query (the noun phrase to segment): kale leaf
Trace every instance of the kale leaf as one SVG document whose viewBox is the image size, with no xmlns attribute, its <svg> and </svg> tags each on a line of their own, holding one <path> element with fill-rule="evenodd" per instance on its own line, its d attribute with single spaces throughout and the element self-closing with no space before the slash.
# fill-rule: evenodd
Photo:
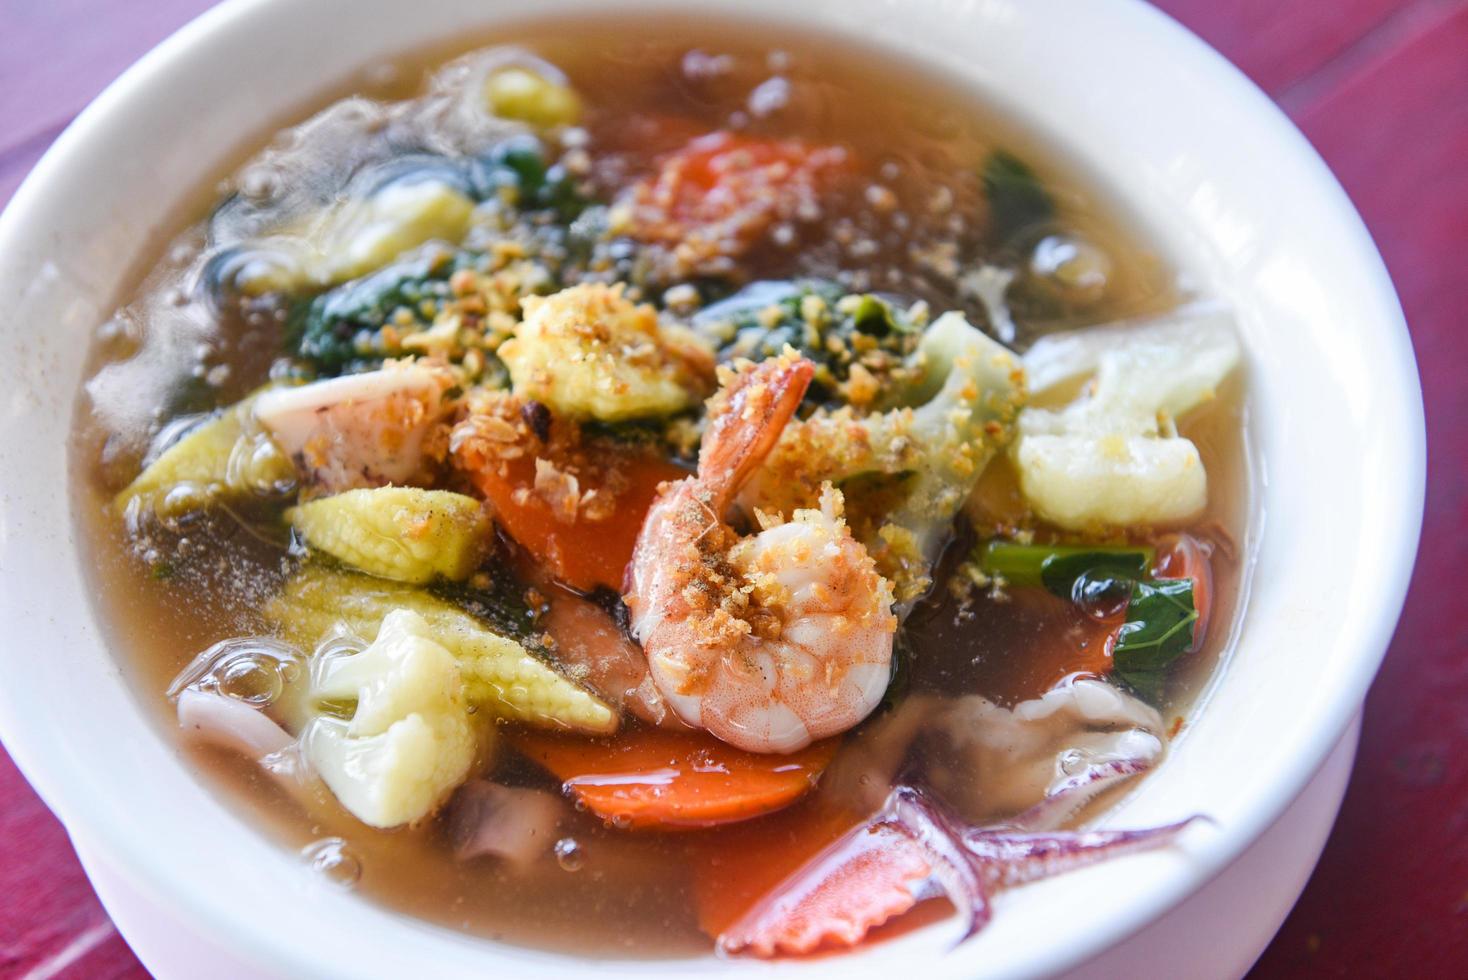
<svg viewBox="0 0 1468 980">
<path fill-rule="evenodd" d="M 1113 659 L 1118 674 L 1142 690 L 1153 674 L 1160 674 L 1194 643 L 1194 625 L 1200 617 L 1194 604 L 1192 579 L 1167 579 L 1134 582 L 1126 620 L 1120 630 L 1113 652 Z"/>
</svg>

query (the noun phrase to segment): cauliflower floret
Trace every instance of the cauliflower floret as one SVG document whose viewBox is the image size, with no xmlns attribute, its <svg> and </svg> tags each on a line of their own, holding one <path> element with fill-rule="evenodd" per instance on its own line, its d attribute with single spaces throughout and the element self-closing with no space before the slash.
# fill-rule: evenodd
<svg viewBox="0 0 1468 980">
<path fill-rule="evenodd" d="M 307 732 L 307 754 L 323 780 L 346 809 L 370 827 L 389 828 L 417 821 L 431 813 L 467 777 L 475 743 L 466 722 L 447 717 L 428 718 L 415 713 L 392 724 L 384 734 L 367 737 L 350 737 L 347 723 L 334 719 L 318 718 Z"/>
<path fill-rule="evenodd" d="M 993 455 L 1008 442 L 1025 395 L 1025 375 L 1018 357 L 971 325 L 960 312 L 948 312 L 931 325 L 909 363 L 917 380 L 911 387 L 891 392 L 887 410 L 862 414 L 849 407 L 815 412 L 810 418 L 791 422 L 768 458 L 737 499 L 742 508 L 787 511 L 815 506 L 823 482 L 842 483 L 852 507 L 853 527 L 877 559 L 880 571 L 896 586 L 898 615 L 903 615 L 930 584 L 929 575 L 958 512 Z M 853 478 L 878 478 L 865 490 Z M 867 527 L 869 515 L 881 518 L 878 526 Z"/>
<path fill-rule="evenodd" d="M 1022 491 L 1037 513 L 1061 527 L 1080 530 L 1102 526 L 1164 525 L 1187 521 L 1202 511 L 1207 502 L 1206 472 L 1195 445 L 1185 438 L 1111 433 L 1094 434 L 1026 434 L 1023 427 L 1014 454 Z"/>
<path fill-rule="evenodd" d="M 1080 530 L 1125 526 L 1174 524 L 1196 517 L 1207 503 L 1207 475 L 1195 444 L 1176 434 L 1173 419 L 1208 399 L 1239 362 L 1239 346 L 1227 316 L 1212 310 L 1141 327 L 1107 327 L 1048 338 L 1037 344 L 1024 358 L 1036 398 L 1041 398 L 1094 371 L 1088 393 L 1061 409 L 1026 408 L 1019 416 L 1018 436 L 1011 450 L 1024 496 L 1039 515 L 1063 528 Z"/>
<path fill-rule="evenodd" d="M 416 612 L 400 609 L 387 614 L 374 642 L 357 654 L 330 656 L 313 664 L 312 694 L 318 701 L 353 699 L 358 703 L 350 721 L 324 716 L 311 721 L 304 738 L 307 757 L 341 803 L 364 823 L 382 829 L 416 821 L 430 814 L 469 774 L 478 743 L 470 720 L 458 661 L 434 639 L 430 625 Z"/>
<path fill-rule="evenodd" d="M 515 394 L 544 403 L 557 414 L 580 420 L 593 419 L 609 422 L 668 416 L 694 405 L 708 389 L 713 370 L 713 355 L 689 332 L 660 324 L 655 310 L 650 305 L 635 305 L 623 296 L 623 285 L 580 284 L 547 297 L 529 297 L 523 300 L 524 319 L 513 337 L 497 351 L 510 372 Z"/>
</svg>

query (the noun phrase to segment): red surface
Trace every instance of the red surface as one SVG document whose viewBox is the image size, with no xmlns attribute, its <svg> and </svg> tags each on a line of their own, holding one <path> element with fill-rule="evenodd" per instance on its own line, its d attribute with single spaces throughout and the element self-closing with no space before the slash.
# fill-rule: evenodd
<svg viewBox="0 0 1468 980">
<path fill-rule="evenodd" d="M 1310 886 L 1252 976 L 1466 976 L 1468 968 L 1468 619 L 1452 614 L 1463 607 L 1457 573 L 1468 554 L 1468 344 L 1461 330 L 1468 304 L 1468 0 L 1162 0 L 1161 6 L 1223 51 L 1284 106 L 1326 158 L 1363 214 L 1389 266 L 1405 307 L 1423 375 L 1429 442 L 1429 488 L 1422 550 L 1401 624 L 1367 706 L 1360 755 L 1341 817 Z M 159 39 L 209 3 L 202 0 L 0 0 L 0 202 L 4 201 L 60 129 L 103 85 Z M 146 975 L 107 921 L 76 863 L 63 831 L 0 752 L 0 977 L 141 977 Z"/>
</svg>

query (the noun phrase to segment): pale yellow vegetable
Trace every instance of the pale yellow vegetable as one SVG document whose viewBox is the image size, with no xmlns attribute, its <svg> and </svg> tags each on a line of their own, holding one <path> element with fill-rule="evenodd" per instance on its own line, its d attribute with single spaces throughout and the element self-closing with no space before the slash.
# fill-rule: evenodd
<svg viewBox="0 0 1468 980">
<path fill-rule="evenodd" d="M 518 120 L 546 128 L 577 123 L 581 110 L 580 98 L 572 88 L 525 67 L 511 66 L 492 72 L 486 79 L 484 91 L 486 105 L 493 114 L 502 118 Z"/>
<path fill-rule="evenodd" d="M 1206 471 L 1196 446 L 1185 438 L 1111 432 L 1082 433 L 1028 433 L 1018 441 L 1013 456 L 1021 490 L 1035 511 L 1056 525 L 1080 531 L 1099 531 L 1114 527 L 1171 525 L 1187 522 L 1203 511 L 1207 498 Z"/>
<path fill-rule="evenodd" d="M 217 500 L 284 494 L 295 486 L 296 470 L 288 457 L 255 422 L 253 415 L 254 396 L 228 409 L 214 419 L 201 424 L 157 457 L 113 502 L 119 513 L 135 507 L 151 509 L 161 517 L 174 517 L 205 508 Z"/>
<path fill-rule="evenodd" d="M 310 546 L 371 575 L 412 583 L 425 583 L 440 577 L 456 581 L 466 578 L 479 566 L 491 543 L 491 526 L 480 502 L 463 494 L 410 487 L 382 487 L 351 490 L 294 507 L 285 515 Z"/>
<path fill-rule="evenodd" d="M 1024 357 L 1036 397 L 1046 404 L 1089 377 L 1079 396 L 1061 408 L 1029 407 L 1019 415 L 1018 437 L 1010 449 L 1021 491 L 1036 513 L 1062 528 L 1099 533 L 1117 527 L 1175 525 L 1197 518 L 1207 504 L 1207 476 L 1197 445 L 1176 433 L 1175 419 L 1209 399 L 1238 364 L 1240 347 L 1228 312 L 1211 308 L 1187 308 L 1151 322 L 1100 327 L 1043 337 Z"/>
<path fill-rule="evenodd" d="M 332 653 L 312 664 L 312 697 L 323 701 L 356 701 L 350 722 L 324 715 L 313 720 L 305 729 L 304 746 L 312 765 L 343 805 L 366 824 L 383 829 L 417 821 L 429 815 L 468 775 L 479 744 L 464 695 L 460 664 L 434 637 L 432 628 L 418 613 L 395 609 L 384 618 L 377 636 L 369 646 L 354 654 Z"/>
<path fill-rule="evenodd" d="M 469 228 L 474 202 L 457 188 L 440 181 L 422 180 L 390 184 L 362 200 L 348 201 L 327 215 L 314 237 L 317 255 L 310 264 L 313 280 L 322 285 L 331 285 L 361 276 L 382 267 L 409 250 L 434 239 L 458 244 Z"/>
<path fill-rule="evenodd" d="M 425 179 L 393 182 L 364 197 L 347 197 L 320 211 L 285 223 L 250 244 L 250 260 L 234 272 L 234 284 L 244 295 L 257 296 L 272 292 L 291 292 L 308 287 L 329 287 L 372 273 L 427 242 L 438 241 L 458 245 L 470 227 L 475 202 L 459 188 L 442 180 Z"/>
<path fill-rule="evenodd" d="M 308 565 L 266 606 L 265 613 L 288 640 L 309 649 L 340 624 L 367 639 L 374 639 L 385 616 L 394 609 L 406 609 L 421 615 L 433 629 L 434 638 L 458 658 L 469 699 L 501 716 L 547 728 L 606 734 L 616 730 L 620 718 L 610 706 L 507 637 L 498 635 L 465 611 L 418 588 L 353 573 Z"/>
<path fill-rule="evenodd" d="M 609 422 L 668 416 L 695 405 L 707 392 L 713 366 L 712 354 L 688 332 L 662 326 L 652 306 L 634 304 L 623 295 L 623 285 L 581 284 L 546 297 L 528 297 L 522 301 L 524 316 L 513 337 L 497 351 L 510 372 L 515 394 L 544 403 L 556 414 L 581 420 L 592 419 Z"/>
</svg>

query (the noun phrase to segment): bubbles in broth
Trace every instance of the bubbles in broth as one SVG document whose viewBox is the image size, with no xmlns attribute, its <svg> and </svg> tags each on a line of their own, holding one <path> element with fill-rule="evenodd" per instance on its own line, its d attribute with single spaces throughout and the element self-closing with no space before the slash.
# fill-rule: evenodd
<svg viewBox="0 0 1468 980">
<path fill-rule="evenodd" d="M 947 80 L 845 43 L 725 25 L 585 21 L 528 25 L 460 52 L 409 57 L 262 143 L 196 210 L 98 336 L 76 418 L 77 506 L 121 659 L 195 769 L 300 856 L 302 872 L 453 930 L 551 949 L 623 956 L 795 955 L 916 926 L 943 912 L 923 880 L 962 848 L 980 864 L 1004 824 L 1055 834 L 1057 867 L 1082 850 L 1066 833 L 1158 763 L 1219 662 L 1239 600 L 1249 485 L 1243 441 L 1245 390 L 1226 313 L 1178 290 L 1175 273 L 1064 158 Z M 886 849 L 874 881 L 908 886 L 926 913 L 864 912 L 853 937 L 791 897 L 835 885 L 807 861 L 859 833 Z"/>
</svg>

